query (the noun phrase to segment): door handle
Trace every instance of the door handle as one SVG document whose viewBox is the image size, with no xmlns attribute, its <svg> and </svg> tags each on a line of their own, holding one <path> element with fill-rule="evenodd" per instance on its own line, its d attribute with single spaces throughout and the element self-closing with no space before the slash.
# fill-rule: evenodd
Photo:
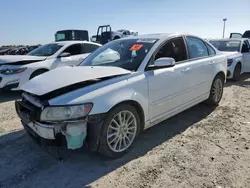
<svg viewBox="0 0 250 188">
<path fill-rule="evenodd" d="M 208 65 L 213 66 L 215 63 L 215 61 L 212 61 L 208 63 L 210 64 Z"/>
<path fill-rule="evenodd" d="M 190 68 L 186 68 L 180 71 L 183 73 L 187 73 L 190 72 L 191 69 Z"/>
</svg>

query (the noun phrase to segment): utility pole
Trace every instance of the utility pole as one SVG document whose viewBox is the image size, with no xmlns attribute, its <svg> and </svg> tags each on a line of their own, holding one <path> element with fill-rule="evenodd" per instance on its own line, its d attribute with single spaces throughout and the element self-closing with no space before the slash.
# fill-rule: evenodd
<svg viewBox="0 0 250 188">
<path fill-rule="evenodd" d="M 224 39 L 225 31 L 225 27 L 227 19 L 228 18 L 224 18 L 223 21 L 224 22 L 223 29 L 223 37 Z"/>
</svg>

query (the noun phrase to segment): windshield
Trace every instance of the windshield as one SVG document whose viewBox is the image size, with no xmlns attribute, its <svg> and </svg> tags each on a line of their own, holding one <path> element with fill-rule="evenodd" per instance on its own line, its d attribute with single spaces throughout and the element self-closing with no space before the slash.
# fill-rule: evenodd
<svg viewBox="0 0 250 188">
<path fill-rule="evenodd" d="M 127 39 L 125 40 L 116 40 L 108 43 L 102 47 L 99 48 L 85 59 L 81 64 L 81 66 L 114 66 L 123 68 L 132 71 L 136 71 L 147 54 L 157 40 L 158 39 Z"/>
<path fill-rule="evenodd" d="M 63 45 L 64 44 L 59 44 L 53 43 L 55 44 L 47 44 L 40 47 L 28 53 L 27 55 L 38 56 L 50 56 L 56 53 Z"/>
<path fill-rule="evenodd" d="M 233 51 L 238 51 L 239 53 L 240 49 L 241 41 L 238 40 L 218 41 L 213 40 L 215 41 L 211 41 L 209 42 L 215 46 L 213 47 L 215 47 L 220 51 L 228 51 L 232 52 Z"/>
</svg>

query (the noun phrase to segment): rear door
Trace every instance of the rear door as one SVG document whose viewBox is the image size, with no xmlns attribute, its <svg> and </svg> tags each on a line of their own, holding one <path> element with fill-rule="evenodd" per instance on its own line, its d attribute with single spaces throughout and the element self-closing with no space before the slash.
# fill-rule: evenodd
<svg viewBox="0 0 250 188">
<path fill-rule="evenodd" d="M 213 74 L 217 61 L 218 61 L 215 50 L 206 42 L 198 38 L 192 36 L 188 36 L 186 37 L 188 49 L 190 61 L 192 62 L 192 74 L 193 78 L 192 87 L 192 95 L 196 96 L 197 97 L 202 97 L 206 95 L 209 91 L 213 80 L 214 74 Z"/>
<path fill-rule="evenodd" d="M 246 72 L 250 72 L 250 47 L 249 40 L 244 40 L 243 45 L 242 43 L 241 53 L 243 54 L 243 58 L 244 68 L 243 66 L 244 70 L 242 71 Z"/>
<path fill-rule="evenodd" d="M 230 33 L 230 38 L 242 38 L 242 34 L 238 33 Z"/>
</svg>

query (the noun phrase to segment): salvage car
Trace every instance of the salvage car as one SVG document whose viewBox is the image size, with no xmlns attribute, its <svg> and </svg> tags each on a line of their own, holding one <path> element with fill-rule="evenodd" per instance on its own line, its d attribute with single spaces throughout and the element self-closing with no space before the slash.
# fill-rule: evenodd
<svg viewBox="0 0 250 188">
<path fill-rule="evenodd" d="M 246 72 L 250 72 L 250 44 L 249 39 L 239 38 L 235 38 L 233 39 L 222 39 L 210 40 L 211 44 L 213 44 L 218 50 L 223 52 L 226 55 L 228 59 L 228 66 L 227 77 L 228 79 L 239 80 L 242 73 Z"/>
<path fill-rule="evenodd" d="M 124 155 L 131 147 L 140 133 L 164 120 L 189 108 L 203 101 L 211 105 L 218 105 L 222 97 L 227 68 L 227 58 L 207 41 L 193 35 L 171 34 L 151 34 L 120 39 L 112 41 L 98 49 L 89 56 L 78 67 L 63 67 L 51 71 L 31 80 L 22 87 L 23 97 L 15 102 L 17 113 L 25 129 L 38 140 L 55 140 L 65 138 L 68 149 L 76 149 L 82 147 L 85 142 L 88 148 L 110 157 L 118 157 Z"/>
<path fill-rule="evenodd" d="M 92 52 L 101 46 L 100 44 L 83 41 L 66 41 L 62 42 L 55 42 L 48 44 L 42 46 L 32 51 L 26 55 L 6 55 L 0 56 L 0 90 L 19 90 L 22 85 L 31 79 L 46 72 L 55 68 L 68 65 L 75 66 L 80 64 L 84 58 L 85 58 Z"/>
</svg>

